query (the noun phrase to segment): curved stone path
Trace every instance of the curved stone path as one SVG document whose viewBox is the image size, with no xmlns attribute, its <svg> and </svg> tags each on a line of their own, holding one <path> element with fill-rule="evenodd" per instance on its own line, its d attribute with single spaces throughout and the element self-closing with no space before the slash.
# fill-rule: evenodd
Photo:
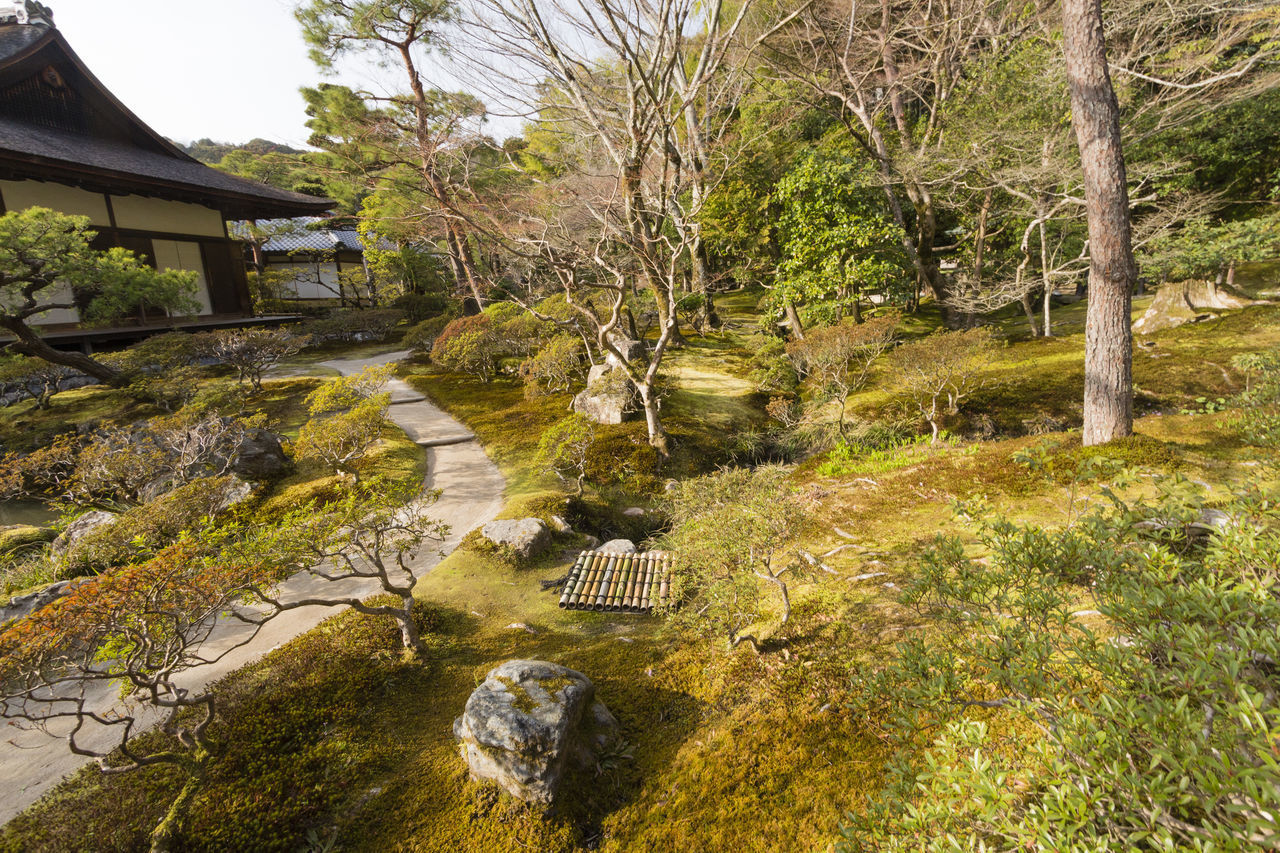
<svg viewBox="0 0 1280 853">
<path fill-rule="evenodd" d="M 414 440 L 427 449 L 428 472 L 424 487 L 442 490 L 431 515 L 449 524 L 452 532 L 442 545 L 424 548 L 414 567 L 419 576 L 434 567 L 469 531 L 495 518 L 501 509 L 506 480 L 466 428 L 400 380 L 394 378 L 389 385 L 393 403 L 389 416 Z M 85 764 L 86 760 L 70 753 L 63 739 L 6 725 L 0 738 L 0 825 L 9 821 L 62 779 Z M 269 622 L 251 642 L 230 652 L 217 661 L 185 672 L 183 684 L 193 689 L 224 676 L 312 628 L 338 610 L 330 607 L 309 607 L 287 612 Z M 370 595 L 378 590 L 373 581 L 351 582 L 334 585 L 304 573 L 285 582 L 280 589 L 283 601 L 328 595 Z M 369 366 L 403 359 L 407 352 L 395 352 L 367 359 L 327 361 L 322 364 L 347 376 Z M 237 645 L 236 633 L 245 629 L 237 623 L 223 622 L 206 643 L 214 652 Z M 95 684 L 103 710 L 112 706 L 116 697 L 106 684 Z M 81 743 L 93 740 L 82 732 Z"/>
</svg>

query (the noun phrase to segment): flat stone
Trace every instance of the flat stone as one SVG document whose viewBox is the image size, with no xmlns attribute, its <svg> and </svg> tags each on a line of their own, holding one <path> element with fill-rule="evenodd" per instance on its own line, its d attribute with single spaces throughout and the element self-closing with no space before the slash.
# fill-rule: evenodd
<svg viewBox="0 0 1280 853">
<path fill-rule="evenodd" d="M 471 442 L 475 441 L 477 437 L 473 434 L 461 434 L 463 435 L 446 436 L 435 438 L 417 440 L 418 446 L 426 448 L 449 446 Z"/>
<path fill-rule="evenodd" d="M 616 539 L 605 543 L 595 550 L 605 553 L 626 554 L 632 554 L 637 553 L 637 547 L 631 540 L 623 539 Z"/>
<path fill-rule="evenodd" d="M 509 547 L 519 558 L 527 558 L 535 556 L 546 550 L 550 543 L 550 530 L 542 520 L 537 518 L 527 518 L 519 520 L 501 520 L 488 523 L 482 529 L 482 535 L 495 545 Z"/>
<path fill-rule="evenodd" d="M 618 723 L 604 704 L 595 700 L 594 685 L 584 674 L 556 664 L 542 661 L 519 660 L 506 662 L 489 672 L 484 682 L 470 695 L 462 715 L 455 720 L 452 728 L 472 779 L 493 782 L 514 797 L 543 806 L 553 805 L 567 769 L 589 767 L 598 751 L 607 748 L 618 737 Z"/>
</svg>

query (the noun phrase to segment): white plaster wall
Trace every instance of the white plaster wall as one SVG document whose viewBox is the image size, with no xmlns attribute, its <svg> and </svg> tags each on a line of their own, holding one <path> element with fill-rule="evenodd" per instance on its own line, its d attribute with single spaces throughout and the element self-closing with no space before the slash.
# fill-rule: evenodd
<svg viewBox="0 0 1280 853">
<path fill-rule="evenodd" d="M 293 276 L 293 281 L 286 280 L 286 288 L 292 291 L 293 298 L 302 299 L 337 299 L 341 293 L 337 265 L 333 262 L 318 264 L 295 263 L 291 264 L 270 264 L 267 268 Z"/>
<path fill-rule="evenodd" d="M 199 236 L 224 237 L 222 214 L 218 211 L 198 205 L 129 195 L 131 196 L 111 196 L 117 226 L 121 228 Z"/>
<path fill-rule="evenodd" d="M 200 316 L 212 314 L 212 309 L 207 280 L 204 271 L 203 258 L 199 243 L 153 239 L 154 257 L 158 269 L 189 270 L 197 273 L 197 288 L 195 296 L 201 305 Z"/>
<path fill-rule="evenodd" d="M 28 319 L 28 325 L 74 324 L 81 320 L 77 309 L 56 309 L 38 314 Z M 73 296 L 70 286 L 66 284 L 60 284 L 51 290 L 44 293 L 40 298 L 43 302 L 73 302 Z"/>
<path fill-rule="evenodd" d="M 110 226 L 110 221 L 105 196 L 56 183 L 36 181 L 0 181 L 0 189 L 6 209 L 10 211 L 22 210 L 34 206 L 46 207 L 68 215 L 87 216 L 95 226 Z"/>
</svg>

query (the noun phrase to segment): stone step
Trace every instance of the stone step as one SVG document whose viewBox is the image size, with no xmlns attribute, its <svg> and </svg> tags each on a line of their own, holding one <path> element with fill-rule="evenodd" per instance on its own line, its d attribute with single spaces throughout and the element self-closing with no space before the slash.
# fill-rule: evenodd
<svg viewBox="0 0 1280 853">
<path fill-rule="evenodd" d="M 477 437 L 473 434 L 447 436 L 428 439 L 421 439 L 416 442 L 419 446 L 426 448 L 455 445 L 475 441 Z"/>
<path fill-rule="evenodd" d="M 401 397 L 397 397 L 393 395 L 390 401 L 390 405 L 400 405 L 417 403 L 425 401 L 427 397 L 420 395 Z"/>
</svg>

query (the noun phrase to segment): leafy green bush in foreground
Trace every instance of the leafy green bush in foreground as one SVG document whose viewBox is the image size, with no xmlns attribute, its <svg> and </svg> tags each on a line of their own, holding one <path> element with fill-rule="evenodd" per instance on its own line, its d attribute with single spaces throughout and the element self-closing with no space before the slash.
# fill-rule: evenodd
<svg viewBox="0 0 1280 853">
<path fill-rule="evenodd" d="M 955 538 L 940 539 L 925 558 L 919 578 L 905 593 L 905 601 L 937 621 L 937 633 L 905 642 L 887 668 L 863 675 L 863 699 L 869 718 L 893 720 L 888 734 L 902 748 L 887 789 L 843 829 L 842 850 L 1242 850 L 1280 847 L 1280 703 L 1280 511 L 1274 494 L 1241 494 L 1218 513 L 1204 514 L 1200 489 L 1183 480 L 1161 482 L 1157 499 L 1128 501 L 1106 486 L 1100 503 L 1058 530 L 987 518 L 979 526 L 987 557 L 975 559 Z"/>
</svg>

